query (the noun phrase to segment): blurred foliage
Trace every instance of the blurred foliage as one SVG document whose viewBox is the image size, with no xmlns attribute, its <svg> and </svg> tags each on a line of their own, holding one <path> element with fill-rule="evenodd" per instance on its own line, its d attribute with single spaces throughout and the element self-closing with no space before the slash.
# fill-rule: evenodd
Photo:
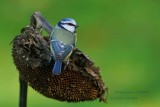
<svg viewBox="0 0 160 107">
<path fill-rule="evenodd" d="M 90 106 L 95 107 L 99 106 L 100 107 L 125 107 L 123 106 L 132 107 L 159 107 L 160 105 L 160 56 L 160 7 L 160 1 L 156 0 L 75 0 L 69 0 L 65 1 L 59 0 L 13 0 L 0 0 L 0 50 L 1 48 L 0 57 L 0 67 L 1 65 L 0 74 L 0 107 L 18 107 L 19 88 L 18 77 L 18 73 L 11 57 L 11 51 L 12 45 L 9 45 L 13 38 L 20 33 L 21 28 L 27 26 L 29 23 L 29 19 L 32 13 L 36 11 L 41 11 L 42 13 L 51 24 L 54 25 L 61 19 L 65 17 L 71 17 L 75 19 L 80 26 L 77 31 L 78 36 L 77 47 L 90 56 L 93 61 L 101 68 L 101 73 L 102 77 L 109 89 L 109 93 L 108 104 L 99 103 L 98 100 L 92 102 L 76 103 L 71 103 L 61 102 L 51 99 L 46 98 L 29 88 L 28 101 L 28 107 L 53 107 L 57 106 L 74 107 L 86 107 Z"/>
</svg>

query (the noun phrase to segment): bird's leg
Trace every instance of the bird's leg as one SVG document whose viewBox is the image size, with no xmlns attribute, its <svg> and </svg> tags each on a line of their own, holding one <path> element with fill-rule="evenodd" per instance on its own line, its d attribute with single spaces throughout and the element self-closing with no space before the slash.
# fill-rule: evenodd
<svg viewBox="0 0 160 107">
<path fill-rule="evenodd" d="M 19 107 L 27 107 L 27 92 L 28 84 L 23 80 L 21 79 L 23 78 L 19 77 L 20 89 L 19 93 L 20 91 L 19 99 Z"/>
<path fill-rule="evenodd" d="M 50 63 L 53 57 L 53 55 L 54 54 L 50 53 L 49 63 Z"/>
<path fill-rule="evenodd" d="M 65 63 L 64 66 L 64 71 L 66 69 L 70 61 L 68 58 L 64 63 Z"/>
</svg>

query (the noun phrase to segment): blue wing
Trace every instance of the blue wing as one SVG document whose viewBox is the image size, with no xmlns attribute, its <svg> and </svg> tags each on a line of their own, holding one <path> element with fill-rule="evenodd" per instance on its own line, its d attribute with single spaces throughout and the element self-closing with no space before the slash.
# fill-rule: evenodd
<svg viewBox="0 0 160 107">
<path fill-rule="evenodd" d="M 67 58 L 68 58 L 71 53 L 72 53 L 73 47 L 73 46 L 68 44 L 66 45 L 65 45 L 61 42 L 59 41 L 51 40 L 50 44 L 51 42 L 51 49 L 54 56 L 55 62 L 52 72 L 53 74 L 58 75 L 61 73 L 62 62 Z"/>
</svg>

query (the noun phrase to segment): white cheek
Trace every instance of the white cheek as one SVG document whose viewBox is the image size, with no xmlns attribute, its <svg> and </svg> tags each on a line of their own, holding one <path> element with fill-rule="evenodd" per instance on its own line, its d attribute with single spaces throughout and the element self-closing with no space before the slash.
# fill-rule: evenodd
<svg viewBox="0 0 160 107">
<path fill-rule="evenodd" d="M 75 29 L 75 27 L 73 26 L 66 25 L 62 25 L 65 29 L 73 33 L 74 33 Z"/>
</svg>

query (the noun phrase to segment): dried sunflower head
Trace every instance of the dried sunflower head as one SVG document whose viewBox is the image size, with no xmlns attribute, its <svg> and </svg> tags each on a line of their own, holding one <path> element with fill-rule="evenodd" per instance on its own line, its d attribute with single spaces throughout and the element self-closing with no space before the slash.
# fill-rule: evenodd
<svg viewBox="0 0 160 107">
<path fill-rule="evenodd" d="M 30 26 L 30 27 L 23 28 L 21 34 L 14 38 L 13 43 L 12 54 L 14 62 L 19 72 L 20 77 L 24 80 L 35 90 L 41 94 L 47 97 L 55 99 L 61 101 L 74 102 L 87 101 L 94 100 L 98 98 L 100 99 L 100 101 L 106 102 L 106 100 L 103 96 L 107 90 L 105 87 L 100 75 L 99 68 L 95 67 L 93 62 L 85 55 L 79 50 L 75 48 L 70 58 L 70 62 L 66 68 L 64 70 L 64 63 L 62 69 L 62 73 L 59 75 L 54 75 L 52 74 L 52 70 L 54 62 L 53 59 L 50 64 L 49 61 L 50 56 L 49 41 L 49 37 L 42 37 L 41 32 L 38 30 Z"/>
</svg>

